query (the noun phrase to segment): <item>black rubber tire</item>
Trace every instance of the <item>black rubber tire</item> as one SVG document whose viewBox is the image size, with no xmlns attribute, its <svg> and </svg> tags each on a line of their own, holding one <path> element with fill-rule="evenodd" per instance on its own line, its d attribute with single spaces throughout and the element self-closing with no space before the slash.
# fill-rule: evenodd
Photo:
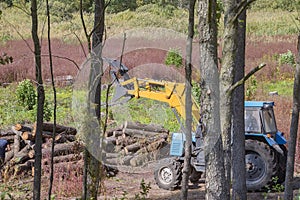
<svg viewBox="0 0 300 200">
<path fill-rule="evenodd" d="M 278 179 L 277 184 L 280 184 L 284 182 L 285 180 L 286 169 L 287 157 L 287 150 L 286 146 L 282 145 L 279 145 L 282 150 L 284 154 L 283 155 L 277 152 L 276 153 L 277 157 L 277 161 L 278 165 L 277 172 L 275 176 L 276 177 L 277 175 Z"/>
<path fill-rule="evenodd" d="M 193 168 L 192 167 L 190 178 L 189 177 L 190 182 L 194 184 L 199 182 L 199 180 L 202 176 L 203 172 L 198 172 Z"/>
<path fill-rule="evenodd" d="M 262 190 L 266 186 L 272 183 L 272 177 L 276 174 L 277 170 L 276 171 L 277 165 L 277 159 L 275 155 L 274 151 L 270 146 L 263 142 L 249 139 L 245 141 L 245 147 L 246 153 L 245 151 L 246 171 L 246 183 L 248 191 L 253 191 Z"/>
<path fill-rule="evenodd" d="M 174 161 L 169 164 L 165 165 L 164 165 L 160 167 L 156 170 L 154 172 L 154 176 L 156 183 L 159 187 L 159 188 L 167 190 L 174 190 L 178 188 L 180 186 L 182 178 L 182 165 L 180 162 Z"/>
</svg>

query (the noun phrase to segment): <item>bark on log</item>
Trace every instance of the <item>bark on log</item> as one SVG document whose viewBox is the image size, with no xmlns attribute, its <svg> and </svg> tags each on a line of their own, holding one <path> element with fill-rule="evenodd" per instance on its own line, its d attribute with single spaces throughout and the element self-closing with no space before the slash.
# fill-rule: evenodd
<svg viewBox="0 0 300 200">
<path fill-rule="evenodd" d="M 145 164 L 150 160 L 149 156 L 151 155 L 148 154 L 141 154 L 134 156 L 130 161 L 130 165 L 134 167 L 141 166 Z"/>
<path fill-rule="evenodd" d="M 143 138 L 156 136 L 160 134 L 159 132 L 153 132 L 147 131 L 136 129 L 131 129 L 125 128 L 127 129 L 123 129 L 123 132 L 124 134 L 132 137 Z"/>
<path fill-rule="evenodd" d="M 70 142 L 74 142 L 76 140 L 76 136 L 74 135 L 67 135 L 62 133 L 57 135 L 56 134 L 55 139 L 56 143 L 61 143 Z"/>
<path fill-rule="evenodd" d="M 145 147 L 140 149 L 135 153 L 137 154 L 141 154 L 145 153 L 152 152 L 161 148 L 167 144 L 167 141 L 166 143 L 165 139 L 162 138 L 158 140 L 151 143 Z"/>
<path fill-rule="evenodd" d="M 54 146 L 54 150 L 53 154 L 54 156 L 63 155 L 71 154 L 76 153 L 82 152 L 83 148 L 83 146 L 76 142 L 72 142 L 68 143 L 65 143 L 57 144 Z M 51 151 L 52 151 L 51 147 L 44 149 L 42 149 L 42 153 L 44 157 L 49 156 L 51 155 Z"/>
<path fill-rule="evenodd" d="M 128 154 L 130 152 L 135 152 L 141 148 L 142 148 L 142 144 L 138 142 L 134 143 L 125 147 L 124 148 L 125 154 Z"/>
<path fill-rule="evenodd" d="M 124 124 L 124 128 L 122 129 L 136 129 L 145 131 L 161 133 L 162 132 L 168 132 L 168 130 L 164 128 L 163 127 L 163 126 L 155 124 L 142 124 L 138 122 L 132 122 L 126 121 Z"/>
<path fill-rule="evenodd" d="M 122 146 L 124 147 L 132 144 L 138 141 L 137 140 L 137 139 L 130 137 L 125 137 L 119 136 L 116 141 L 116 145 Z"/>
<path fill-rule="evenodd" d="M 17 164 L 22 163 L 23 163 L 28 160 L 30 159 L 28 155 L 28 153 L 31 148 L 29 145 L 26 145 L 22 150 L 15 154 L 14 153 L 14 158 L 12 159 L 13 163 Z"/>
<path fill-rule="evenodd" d="M 25 132 L 26 131 L 31 132 L 32 130 L 32 128 L 28 126 L 20 124 L 16 124 L 14 127 L 15 130 L 18 131 Z"/>
<path fill-rule="evenodd" d="M 53 158 L 53 162 L 54 164 L 62 162 L 71 162 L 81 160 L 83 157 L 82 153 L 78 154 L 70 154 L 61 156 L 57 156 Z M 42 163 L 44 164 L 42 165 L 49 165 L 51 161 L 49 160 L 51 159 L 43 159 Z"/>
<path fill-rule="evenodd" d="M 77 131 L 75 128 L 61 125 L 56 124 L 56 133 L 60 133 L 64 132 L 65 134 L 76 135 Z M 53 132 L 53 128 L 54 124 L 52 123 L 43 123 L 43 131 Z"/>
<path fill-rule="evenodd" d="M 23 140 L 27 140 L 34 141 L 35 139 L 35 138 L 31 132 L 26 132 L 28 131 L 24 132 L 21 134 L 21 136 Z"/>
<path fill-rule="evenodd" d="M 5 160 L 4 163 L 6 163 L 10 161 L 14 156 L 14 151 L 12 150 L 7 152 L 6 152 L 5 156 Z"/>
<path fill-rule="evenodd" d="M 14 140 L 13 151 L 15 154 L 19 152 L 20 150 L 20 136 L 16 135 L 14 135 Z"/>
</svg>

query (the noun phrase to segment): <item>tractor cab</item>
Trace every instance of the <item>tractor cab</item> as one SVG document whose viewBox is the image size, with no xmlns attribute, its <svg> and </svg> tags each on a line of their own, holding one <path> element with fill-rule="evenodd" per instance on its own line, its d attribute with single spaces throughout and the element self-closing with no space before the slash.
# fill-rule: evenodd
<svg viewBox="0 0 300 200">
<path fill-rule="evenodd" d="M 245 102 L 245 132 L 248 133 L 259 133 L 270 134 L 274 134 L 277 132 L 277 128 L 276 123 L 274 112 L 273 110 L 274 102 L 260 102 L 249 101 Z"/>
<path fill-rule="evenodd" d="M 273 108 L 275 106 L 274 102 L 249 101 L 245 101 L 245 132 L 246 138 L 260 137 L 271 146 L 274 146 L 274 144 L 278 144 L 281 145 L 286 144 L 286 140 L 283 136 L 283 133 L 282 133 L 277 129 L 274 111 Z"/>
</svg>

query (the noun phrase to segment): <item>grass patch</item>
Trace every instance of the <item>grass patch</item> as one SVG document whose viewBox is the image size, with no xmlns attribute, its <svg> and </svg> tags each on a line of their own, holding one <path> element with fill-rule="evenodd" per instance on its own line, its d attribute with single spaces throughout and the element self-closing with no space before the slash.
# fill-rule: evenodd
<svg viewBox="0 0 300 200">
<path fill-rule="evenodd" d="M 7 129 L 11 126 L 17 123 L 34 123 L 36 120 L 36 114 L 34 110 L 29 111 L 22 106 L 18 104 L 17 98 L 16 97 L 15 92 L 17 88 L 17 84 L 12 84 L 5 88 L 0 87 L 0 117 L 1 115 L 0 122 L 0 129 Z M 58 87 L 57 90 L 57 122 L 63 124 L 67 125 L 72 123 L 71 109 L 72 97 L 72 88 L 68 87 Z M 53 98 L 52 91 L 51 87 L 46 87 L 45 89 L 46 95 L 46 99 L 51 103 L 53 102 Z M 51 109 L 54 106 L 50 105 Z M 53 117 L 49 120 L 52 121 Z"/>
<path fill-rule="evenodd" d="M 139 28 L 152 27 L 158 27 L 170 29 L 183 33 L 187 33 L 188 11 L 185 9 L 176 8 L 171 6 L 164 7 L 154 4 L 144 5 L 140 7 L 135 11 L 128 10 L 114 14 L 106 13 L 106 18 L 107 36 L 110 37 L 116 34 L 120 34 L 127 30 Z M 298 33 L 296 25 L 294 20 L 296 16 L 296 12 L 292 12 L 277 10 L 265 11 L 267 10 L 253 10 L 249 9 L 247 16 L 247 33 L 251 35 L 263 36 L 286 35 L 296 34 Z M 21 39 L 20 34 L 23 38 L 27 39 L 31 38 L 31 23 L 30 16 L 19 9 L 13 7 L 4 9 L 0 20 L 0 42 L 5 42 L 9 40 Z M 68 43 L 78 43 L 75 33 L 82 41 L 86 41 L 84 34 L 79 13 L 80 12 L 74 12 L 68 20 L 56 20 L 54 15 L 52 19 L 51 36 L 54 38 L 59 38 Z M 45 19 L 45 15 L 41 14 L 39 16 L 40 25 L 39 23 L 39 36 L 46 37 L 46 32 L 43 27 Z M 92 30 L 93 24 L 93 14 L 85 13 L 85 21 L 88 30 Z M 220 23 L 220 30 L 222 33 L 222 23 Z M 196 16 L 196 22 L 198 17 Z"/>
<path fill-rule="evenodd" d="M 283 96 L 292 97 L 293 93 L 293 89 L 294 81 L 291 79 L 286 79 L 288 80 L 276 81 L 275 83 L 273 82 L 267 82 L 263 83 L 263 90 L 269 93 L 270 92 L 277 91 L 280 96 Z"/>
</svg>

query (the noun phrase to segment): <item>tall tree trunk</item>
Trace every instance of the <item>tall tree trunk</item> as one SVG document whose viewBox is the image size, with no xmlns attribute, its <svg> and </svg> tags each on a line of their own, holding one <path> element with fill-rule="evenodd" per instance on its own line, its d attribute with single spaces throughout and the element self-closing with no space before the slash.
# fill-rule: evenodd
<svg viewBox="0 0 300 200">
<path fill-rule="evenodd" d="M 192 140 L 192 104 L 191 91 L 192 79 L 191 81 L 192 67 L 191 61 L 192 55 L 192 45 L 194 33 L 194 18 L 195 0 L 190 0 L 189 3 L 189 16 L 188 35 L 186 49 L 186 61 L 185 65 L 186 87 L 185 109 L 186 123 L 185 121 L 186 127 L 185 131 L 186 137 L 185 150 L 184 163 L 183 172 L 183 176 L 181 192 L 181 199 L 187 199 L 188 195 L 188 186 L 190 171 L 191 150 Z"/>
<path fill-rule="evenodd" d="M 204 128 L 203 132 L 204 136 L 204 142 L 206 169 L 206 199 L 209 200 L 217 200 L 215 199 L 226 200 L 228 196 L 225 189 L 225 176 L 221 133 L 220 116 L 220 103 L 219 80 L 217 53 L 217 37 L 216 14 L 216 1 L 212 0 L 199 0 L 199 24 L 198 28 L 199 32 L 200 57 L 201 95 L 200 100 L 202 121 Z"/>
<path fill-rule="evenodd" d="M 102 45 L 104 29 L 105 5 L 105 0 L 95 0 L 94 22 L 94 26 L 92 38 L 92 49 L 91 56 L 95 58 L 96 62 L 93 62 L 91 68 L 90 80 L 89 87 L 92 92 L 90 92 L 90 99 L 95 106 L 95 110 L 94 111 L 96 115 L 98 123 L 98 130 L 92 132 L 91 134 L 95 134 L 92 141 L 88 141 L 85 145 L 89 145 L 89 142 L 92 142 L 94 147 L 95 146 L 101 147 L 102 140 L 101 140 L 103 132 L 101 124 L 100 101 L 101 103 L 101 83 L 102 65 L 103 65 L 101 56 L 102 52 Z M 86 148 L 85 152 L 84 177 L 84 186 L 83 199 L 97 199 L 98 194 L 98 190 L 101 177 L 101 163 L 100 161 L 101 155 L 97 154 L 96 155 L 90 152 Z M 101 153 L 101 149 L 99 152 Z"/>
<path fill-rule="evenodd" d="M 227 193 L 229 194 L 231 178 L 231 136 L 232 114 L 232 92 L 231 87 L 233 83 L 234 74 L 233 74 L 235 66 L 237 35 L 237 21 L 232 18 L 237 14 L 235 9 L 236 5 L 236 0 L 223 0 L 225 13 L 224 18 L 224 29 L 222 51 L 222 63 L 220 75 L 220 96 L 222 96 L 220 103 L 220 111 L 222 136 L 224 152 L 224 158 L 227 186 L 226 184 Z"/>
<path fill-rule="evenodd" d="M 32 37 L 34 45 L 35 65 L 36 72 L 37 90 L 38 95 L 37 98 L 37 122 L 36 126 L 35 149 L 35 157 L 34 168 L 35 166 L 34 175 L 34 184 L 33 199 L 38 200 L 42 197 L 40 195 L 41 191 L 41 170 L 42 149 L 41 151 L 42 145 L 42 135 L 43 113 L 43 108 L 44 104 L 45 96 L 42 77 L 41 56 L 41 51 L 39 39 L 38 34 L 38 26 L 37 5 L 37 1 L 35 0 L 31 0 L 31 7 L 32 29 Z"/>
<path fill-rule="evenodd" d="M 233 121 L 232 152 L 232 200 L 246 200 L 247 198 L 246 178 L 245 161 L 245 145 L 244 122 L 244 84 L 243 84 L 236 88 L 233 94 Z M 245 69 L 244 71 L 245 63 L 245 51 L 246 29 L 246 10 L 240 16 L 238 20 L 238 34 L 239 42 L 237 43 L 236 60 L 236 66 L 234 72 L 234 81 L 235 83 L 240 80 L 244 77 Z M 238 0 L 239 3 L 242 0 Z"/>
<path fill-rule="evenodd" d="M 287 200 L 292 200 L 293 198 L 293 181 L 294 167 L 296 148 L 297 134 L 298 130 L 300 105 L 300 95 L 299 97 L 300 91 L 300 35 L 298 35 L 297 50 L 297 58 L 296 71 L 294 77 L 293 99 L 292 117 L 291 121 L 290 130 L 290 137 L 288 143 L 287 167 L 286 171 L 285 186 L 284 199 Z"/>
<path fill-rule="evenodd" d="M 53 92 L 53 100 L 54 98 L 53 105 L 54 105 L 53 110 L 53 125 L 52 140 L 51 155 L 51 159 L 50 168 L 51 168 L 49 180 L 48 199 L 50 200 L 51 198 L 53 184 L 54 174 L 54 147 L 55 143 L 56 123 L 56 111 L 57 105 L 56 90 L 54 78 L 53 65 L 52 58 L 51 39 L 51 28 L 50 11 L 49 2 L 50 1 L 46 0 L 47 20 L 48 32 L 47 30 L 48 43 L 49 61 L 51 77 L 51 81 Z"/>
</svg>

